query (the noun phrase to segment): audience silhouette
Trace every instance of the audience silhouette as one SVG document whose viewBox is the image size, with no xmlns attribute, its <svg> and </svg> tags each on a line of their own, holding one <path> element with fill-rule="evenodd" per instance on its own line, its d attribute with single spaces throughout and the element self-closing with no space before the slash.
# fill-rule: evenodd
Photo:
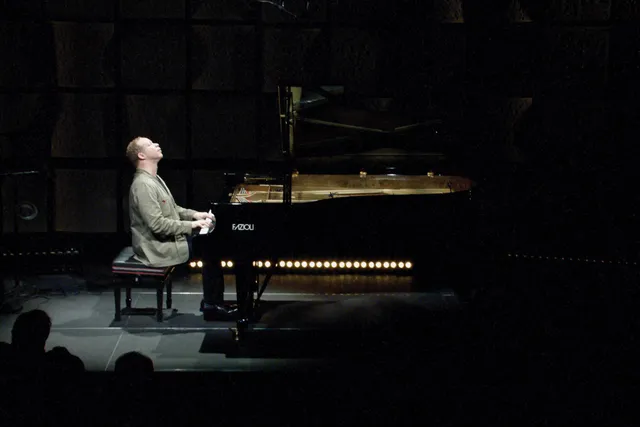
<svg viewBox="0 0 640 427">
<path fill-rule="evenodd" d="M 116 361 L 114 371 L 119 374 L 131 376 L 151 375 L 154 371 L 154 367 L 152 359 L 136 351 L 131 351 L 120 356 Z"/>
<path fill-rule="evenodd" d="M 46 343 L 51 331 L 51 320 L 48 314 L 42 310 L 37 309 L 20 314 L 15 321 L 11 333 L 11 344 L 3 343 L 0 347 L 0 356 L 3 368 L 12 370 L 14 374 L 65 372 L 82 372 L 86 369 L 81 359 L 71 354 L 66 348 L 57 346 L 46 352 Z"/>
<path fill-rule="evenodd" d="M 12 338 L 11 344 L 15 350 L 23 354 L 28 354 L 32 355 L 44 353 L 45 349 L 45 345 L 50 333 L 51 327 L 51 320 L 47 313 L 42 310 L 36 309 L 20 314 L 15 321 L 11 332 Z"/>
</svg>

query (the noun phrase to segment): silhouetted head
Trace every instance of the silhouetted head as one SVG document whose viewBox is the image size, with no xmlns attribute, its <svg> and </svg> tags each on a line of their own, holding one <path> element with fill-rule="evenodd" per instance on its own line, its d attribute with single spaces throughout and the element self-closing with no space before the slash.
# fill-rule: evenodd
<svg viewBox="0 0 640 427">
<path fill-rule="evenodd" d="M 45 345 L 50 333 L 51 327 L 51 320 L 47 313 L 41 310 L 33 310 L 19 315 L 14 324 L 12 330 L 12 346 L 21 351 L 43 353 L 45 352 Z"/>
<path fill-rule="evenodd" d="M 150 374 L 154 372 L 154 367 L 152 359 L 136 351 L 132 351 L 122 355 L 115 361 L 115 372 L 120 373 L 140 375 L 138 374 Z"/>
</svg>

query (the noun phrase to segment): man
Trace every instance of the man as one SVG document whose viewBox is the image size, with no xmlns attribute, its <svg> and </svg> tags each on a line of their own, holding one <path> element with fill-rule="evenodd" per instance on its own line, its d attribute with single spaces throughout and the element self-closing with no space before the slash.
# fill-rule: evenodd
<svg viewBox="0 0 640 427">
<path fill-rule="evenodd" d="M 129 143 L 126 152 L 127 157 L 136 168 L 129 195 L 129 208 L 134 256 L 145 265 L 160 267 L 186 263 L 192 256 L 191 233 L 195 230 L 208 227 L 215 218 L 211 213 L 195 211 L 178 206 L 165 183 L 157 173 L 159 161 L 164 157 L 160 145 L 144 137 L 137 137 Z M 214 262 L 204 262 L 203 272 L 203 299 L 201 307 L 215 317 L 225 321 L 233 318 L 238 309 L 225 307 L 223 301 L 224 284 L 221 267 Z"/>
</svg>

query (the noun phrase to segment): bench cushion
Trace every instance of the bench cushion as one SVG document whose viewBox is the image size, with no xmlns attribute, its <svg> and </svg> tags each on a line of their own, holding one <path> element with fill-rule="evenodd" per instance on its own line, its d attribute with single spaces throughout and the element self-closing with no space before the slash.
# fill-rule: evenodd
<svg viewBox="0 0 640 427">
<path fill-rule="evenodd" d="M 153 267 L 147 266 L 135 259 L 132 247 L 125 247 L 112 262 L 112 273 L 117 274 L 122 274 L 148 276 L 166 276 L 173 270 L 174 266 L 160 267 Z"/>
</svg>

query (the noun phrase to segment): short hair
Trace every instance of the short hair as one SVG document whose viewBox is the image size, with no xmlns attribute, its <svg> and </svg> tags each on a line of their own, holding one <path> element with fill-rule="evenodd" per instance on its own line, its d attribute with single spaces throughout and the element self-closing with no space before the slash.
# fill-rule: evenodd
<svg viewBox="0 0 640 427">
<path fill-rule="evenodd" d="M 131 351 L 120 356 L 116 361 L 114 371 L 118 373 L 131 374 L 152 374 L 154 371 L 154 367 L 152 359 L 136 351 Z"/>
<path fill-rule="evenodd" d="M 31 351 L 43 351 L 51 329 L 51 320 L 48 314 L 42 310 L 36 309 L 20 314 L 15 321 L 12 330 L 12 345 L 19 349 Z"/>
<path fill-rule="evenodd" d="M 142 152 L 142 148 L 138 142 L 146 137 L 138 136 L 129 142 L 126 149 L 126 155 L 129 160 L 134 166 L 138 166 L 138 153 Z"/>
</svg>

